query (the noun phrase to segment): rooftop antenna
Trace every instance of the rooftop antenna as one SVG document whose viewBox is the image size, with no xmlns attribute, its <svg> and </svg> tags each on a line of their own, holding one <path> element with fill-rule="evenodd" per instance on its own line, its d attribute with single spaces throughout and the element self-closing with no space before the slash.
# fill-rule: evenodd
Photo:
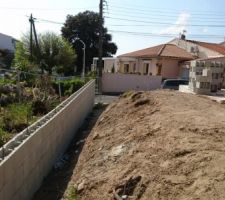
<svg viewBox="0 0 225 200">
<path fill-rule="evenodd" d="M 184 29 L 182 33 L 180 33 L 180 37 L 183 41 L 184 40 L 186 39 L 186 35 L 187 31 L 185 30 Z"/>
</svg>

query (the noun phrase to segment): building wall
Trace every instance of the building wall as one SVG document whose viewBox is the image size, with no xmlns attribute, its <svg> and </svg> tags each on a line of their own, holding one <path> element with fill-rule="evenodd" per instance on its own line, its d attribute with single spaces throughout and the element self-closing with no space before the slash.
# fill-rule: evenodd
<svg viewBox="0 0 225 200">
<path fill-rule="evenodd" d="M 118 63 L 116 58 L 111 58 L 113 59 L 104 59 L 104 70 L 102 71 L 107 72 L 112 72 L 112 71 L 113 65 L 116 73 L 118 70 Z"/>
<path fill-rule="evenodd" d="M 179 75 L 180 69 L 178 64 L 178 60 L 166 59 L 164 59 L 161 61 L 162 65 L 162 69 L 161 74 L 163 78 L 175 78 L 179 77 Z"/>
<path fill-rule="evenodd" d="M 173 44 L 174 44 L 190 53 L 193 55 L 198 56 L 200 58 L 206 58 L 219 56 L 223 56 L 223 55 L 219 53 L 203 47 L 194 43 L 184 40 L 179 39 L 175 39 L 168 43 Z M 197 45 L 199 52 L 200 53 L 195 53 L 191 52 L 191 48 L 195 48 Z"/>
<path fill-rule="evenodd" d="M 5 35 L 1 33 L 0 34 L 0 49 L 6 49 L 14 52 L 15 50 L 15 39 L 10 36 Z"/>
<path fill-rule="evenodd" d="M 0 149 L 0 200 L 31 200 L 33 195 L 38 189 L 42 182 L 53 166 L 56 161 L 63 153 L 74 137 L 78 129 L 82 124 L 85 118 L 92 109 L 94 103 L 95 91 L 95 86 L 94 81 L 90 81 L 90 82 L 63 102 L 60 105 L 30 127 L 19 134 L 7 143 L 4 147 Z"/>
<path fill-rule="evenodd" d="M 105 93 L 120 93 L 132 90 L 139 91 L 139 90 L 143 91 L 147 91 L 161 88 L 162 77 L 160 76 L 148 76 L 144 75 L 126 74 L 116 74 L 104 73 L 102 79 L 102 91 Z"/>
<path fill-rule="evenodd" d="M 112 71 L 113 65 L 116 73 L 117 71 L 118 73 L 119 67 L 119 63 L 117 58 L 109 57 L 103 57 L 103 72 L 107 73 L 111 73 Z M 92 71 L 96 71 L 97 69 L 98 59 L 99 58 L 95 57 L 94 56 L 93 61 L 91 68 Z"/>
<path fill-rule="evenodd" d="M 139 58 L 134 60 L 134 58 L 131 58 L 129 61 L 129 58 L 125 58 L 127 59 L 120 59 L 119 70 L 120 73 L 125 73 L 124 69 L 124 65 L 129 64 L 129 72 L 127 73 L 134 73 L 133 69 L 133 65 L 135 62 L 137 71 L 140 75 L 151 75 L 156 76 L 158 72 L 157 62 L 162 64 L 161 75 L 164 78 L 175 78 L 179 77 L 180 72 L 180 68 L 178 62 L 180 61 L 173 59 L 163 59 L 159 60 L 156 58 L 148 58 L 150 59 L 144 58 Z M 147 74 L 144 74 L 145 70 L 145 63 L 148 63 L 149 65 L 149 69 Z"/>
</svg>

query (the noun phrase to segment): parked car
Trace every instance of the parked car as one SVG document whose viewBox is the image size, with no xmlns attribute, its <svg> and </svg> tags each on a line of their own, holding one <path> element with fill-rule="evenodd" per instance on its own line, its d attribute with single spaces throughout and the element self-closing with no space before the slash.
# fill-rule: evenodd
<svg viewBox="0 0 225 200">
<path fill-rule="evenodd" d="M 168 79 L 164 80 L 164 81 L 162 85 L 162 89 L 170 89 L 177 90 L 179 89 L 179 85 L 188 85 L 189 81 L 184 79 Z"/>
</svg>

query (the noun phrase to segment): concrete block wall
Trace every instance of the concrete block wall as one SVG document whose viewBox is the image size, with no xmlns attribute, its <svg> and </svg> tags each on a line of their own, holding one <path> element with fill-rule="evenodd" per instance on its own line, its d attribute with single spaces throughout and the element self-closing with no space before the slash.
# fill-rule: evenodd
<svg viewBox="0 0 225 200">
<path fill-rule="evenodd" d="M 63 154 L 74 136 L 86 117 L 91 111 L 94 104 L 95 88 L 94 81 L 91 81 L 63 102 L 56 108 L 31 126 L 19 134 L 5 145 L 4 148 L 0 148 L 0 200 L 30 200 L 41 185 L 42 182 L 51 169 L 58 157 Z"/>
<path fill-rule="evenodd" d="M 102 91 L 105 93 L 118 93 L 125 92 L 130 90 L 145 91 L 153 90 L 161 88 L 162 78 L 161 76 L 156 76 L 140 75 L 130 74 L 126 74 L 114 73 L 116 74 L 110 73 L 103 73 L 102 82 Z"/>
</svg>

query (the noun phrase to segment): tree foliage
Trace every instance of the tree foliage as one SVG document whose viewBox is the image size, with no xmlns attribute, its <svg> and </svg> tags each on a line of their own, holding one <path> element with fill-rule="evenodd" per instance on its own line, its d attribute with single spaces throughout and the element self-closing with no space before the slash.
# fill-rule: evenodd
<svg viewBox="0 0 225 200">
<path fill-rule="evenodd" d="M 38 42 L 40 47 L 40 52 L 33 40 L 33 55 L 31 59 L 30 46 L 30 41 L 29 34 L 23 36 L 20 42 L 17 43 L 14 62 L 14 66 L 18 67 L 23 70 L 27 71 L 39 67 L 41 67 L 51 75 L 54 69 L 59 73 L 63 73 L 67 75 L 71 75 L 73 74 L 76 55 L 72 47 L 66 40 L 59 36 L 53 33 L 48 32 L 44 34 L 40 34 L 38 38 Z"/>
<path fill-rule="evenodd" d="M 78 41 L 74 42 L 74 37 L 78 37 L 82 40 L 83 40 L 86 45 L 86 66 L 90 67 L 92 63 L 93 57 L 97 57 L 98 55 L 99 32 L 99 21 L 100 19 L 99 14 L 91 11 L 85 11 L 74 16 L 72 15 L 68 15 L 65 23 L 63 27 L 62 28 L 62 33 L 63 37 L 67 39 L 73 46 L 76 50 L 77 54 L 77 61 L 78 71 L 81 71 L 82 67 L 83 49 L 82 51 L 83 45 Z M 108 30 L 104 26 L 103 31 L 103 56 L 106 57 L 110 57 L 116 53 L 117 49 L 117 48 L 116 44 L 112 42 L 112 36 L 106 32 L 108 32 Z"/>
</svg>

